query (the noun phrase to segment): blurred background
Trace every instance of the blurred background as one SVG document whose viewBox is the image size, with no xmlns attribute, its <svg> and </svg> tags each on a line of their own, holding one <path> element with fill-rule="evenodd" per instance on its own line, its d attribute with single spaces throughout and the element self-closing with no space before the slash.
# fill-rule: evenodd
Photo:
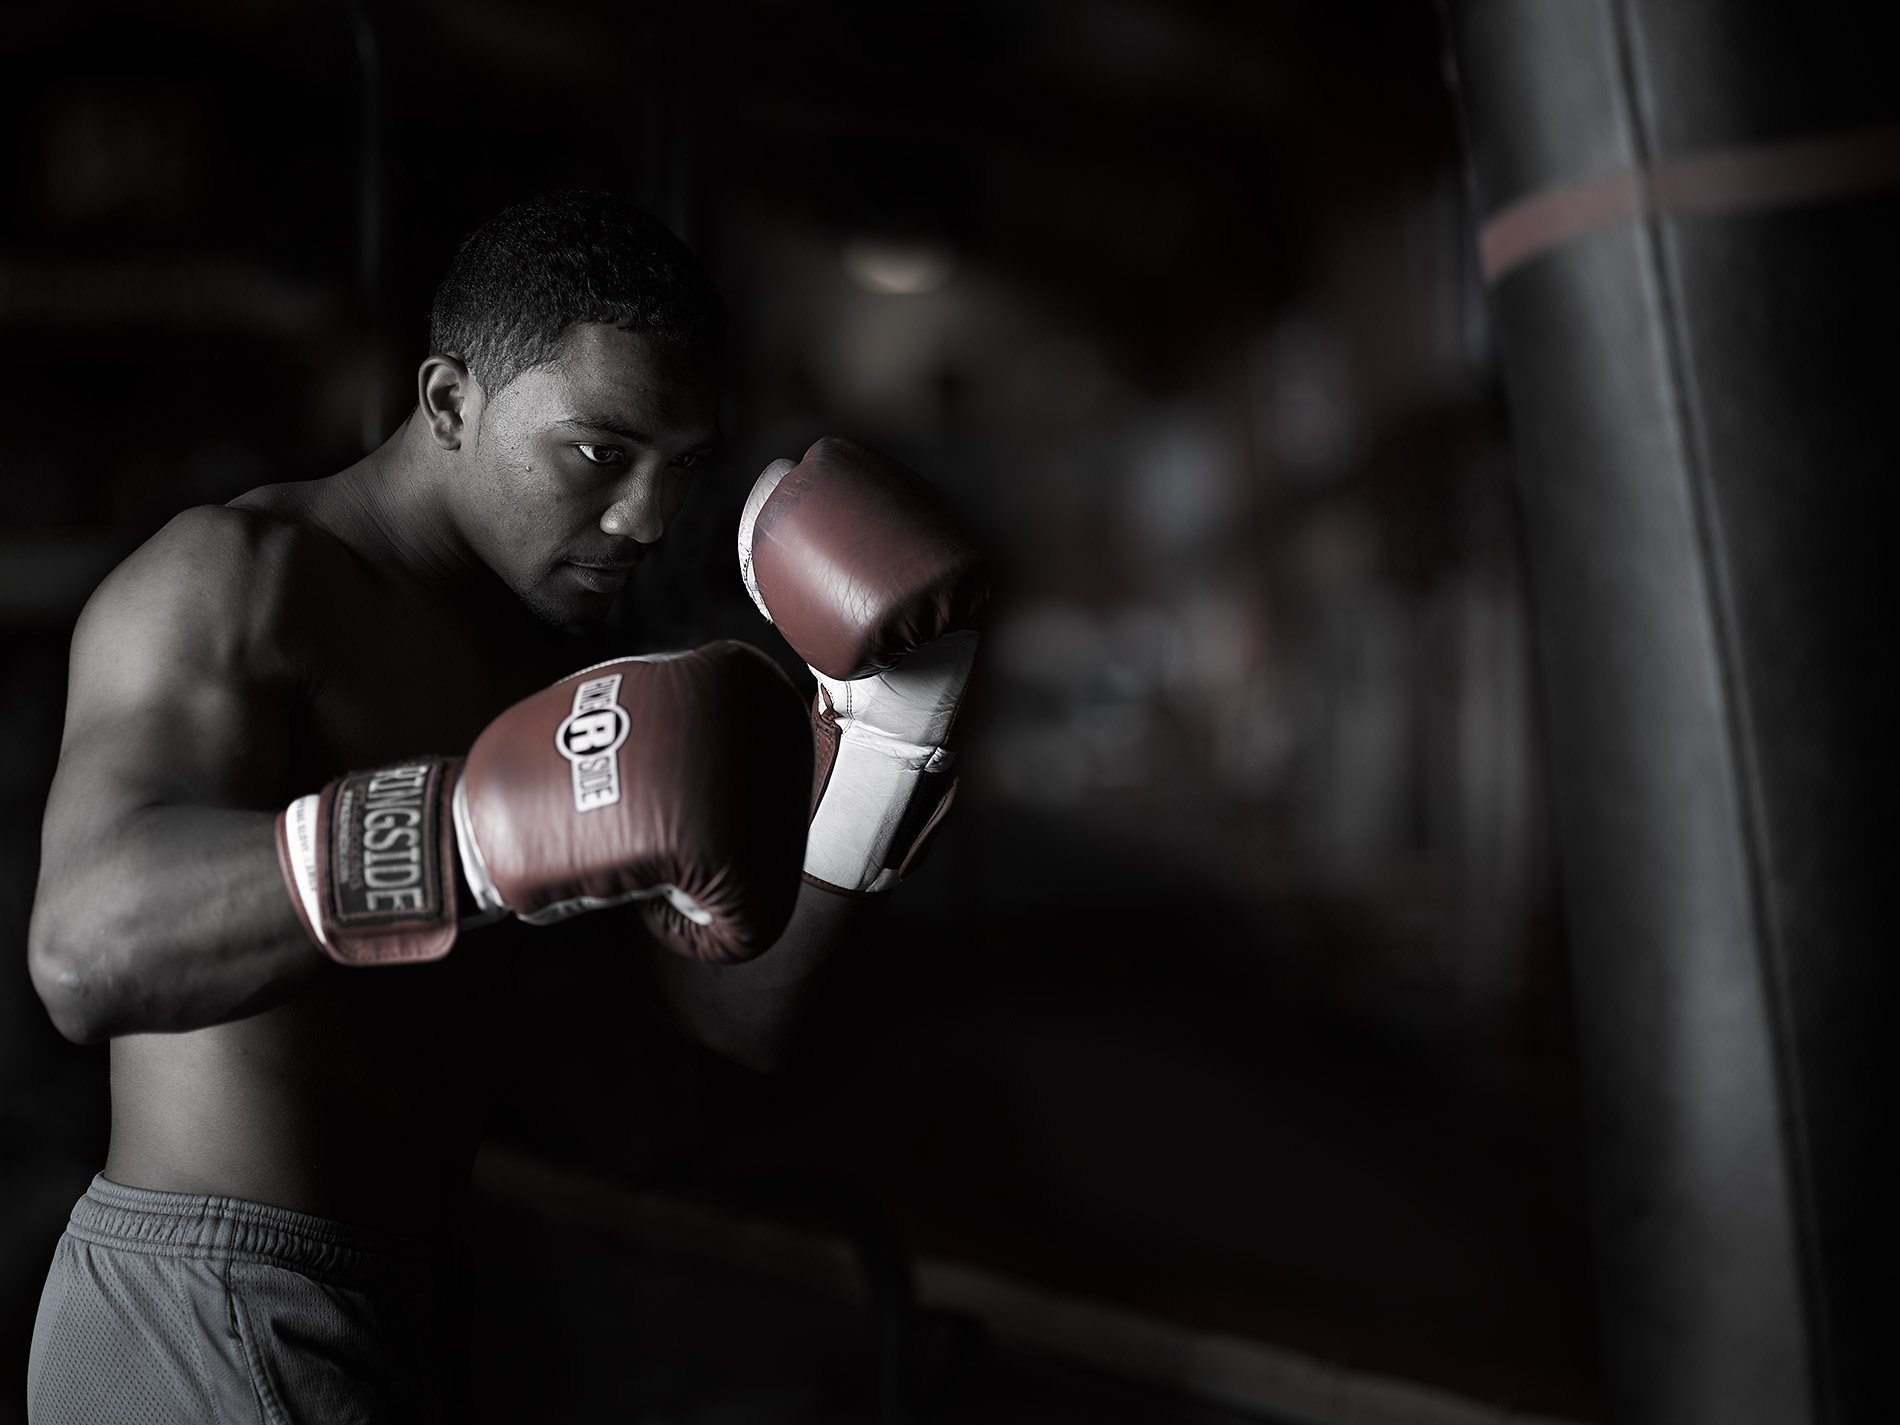
<svg viewBox="0 0 1900 1425">
<path fill-rule="evenodd" d="M 124 4 L 13 5 L 0 38 L 0 922 L 0 1420 L 17 1408 L 29 1328 L 54 1237 L 105 1152 L 104 1052 L 61 1043 L 28 986 L 23 952 L 73 619 L 103 573 L 181 508 L 346 466 L 408 414 L 432 291 L 459 239 L 506 202 L 564 186 L 630 191 L 696 248 L 725 291 L 735 324 L 723 452 L 615 615 L 629 652 L 736 635 L 788 654 L 739 587 L 730 534 L 757 469 L 832 432 L 884 448 L 947 490 L 996 551 L 1002 592 L 955 812 L 793 1071 L 768 1082 L 699 1058 L 568 960 L 542 973 L 549 998 L 586 984 L 596 1023 L 544 1046 L 547 1071 L 500 1110 L 470 1216 L 483 1411 L 579 1419 L 1138 1419 L 1503 1420 L 1510 1411 L 1586 1420 L 1599 1409 L 1568 1011 L 1511 463 L 1437 18 L 1428 0 L 981 0 L 901 6 L 758 0 L 679 5 L 550 0 L 188 0 Z M 877 1395 L 878 1263 L 899 1262 L 921 1285 L 905 1404 Z"/>
</svg>

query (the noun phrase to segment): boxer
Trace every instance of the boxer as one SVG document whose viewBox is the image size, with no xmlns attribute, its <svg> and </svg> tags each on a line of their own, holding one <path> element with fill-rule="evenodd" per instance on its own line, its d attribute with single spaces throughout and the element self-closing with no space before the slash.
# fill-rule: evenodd
<svg viewBox="0 0 1900 1425">
<path fill-rule="evenodd" d="M 637 210 L 605 195 L 563 194 L 508 209 L 465 243 L 437 295 L 415 411 L 383 446 L 340 474 L 183 513 L 115 571 L 91 599 L 74 633 L 67 724 L 46 819 L 29 953 L 35 987 L 64 1035 L 111 1045 L 112 1127 L 108 1159 L 60 1242 L 36 1324 L 27 1388 L 33 1422 L 432 1419 L 444 1409 L 441 1241 L 465 1191 L 513 965 L 579 926 L 647 958 L 674 1018 L 711 1048 L 757 1067 L 771 1064 L 803 990 L 868 898 L 883 892 L 948 799 L 950 734 L 982 606 L 981 562 L 914 475 L 835 441 L 766 472 L 740 535 L 746 586 L 821 677 L 815 729 L 785 677 L 757 651 L 732 642 L 662 657 L 616 658 L 598 631 L 610 604 L 679 508 L 715 437 L 719 299 L 684 246 Z"/>
</svg>

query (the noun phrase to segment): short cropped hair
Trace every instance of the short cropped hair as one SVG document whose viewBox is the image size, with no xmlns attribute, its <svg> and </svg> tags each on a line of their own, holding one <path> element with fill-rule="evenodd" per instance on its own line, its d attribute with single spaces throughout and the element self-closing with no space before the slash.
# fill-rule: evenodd
<svg viewBox="0 0 1900 1425">
<path fill-rule="evenodd" d="M 551 360 L 563 333 L 576 322 L 605 322 L 646 335 L 690 357 L 715 360 L 723 338 L 723 310 L 719 295 L 699 261 L 672 232 L 626 199 L 609 193 L 565 190 L 509 207 L 475 231 L 461 246 L 433 300 L 430 337 L 432 352 L 460 357 L 491 396 L 527 369 Z"/>
</svg>

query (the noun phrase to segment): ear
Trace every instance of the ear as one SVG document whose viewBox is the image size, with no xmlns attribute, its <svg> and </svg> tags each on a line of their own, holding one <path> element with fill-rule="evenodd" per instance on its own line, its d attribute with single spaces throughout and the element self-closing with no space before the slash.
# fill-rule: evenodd
<svg viewBox="0 0 1900 1425">
<path fill-rule="evenodd" d="M 460 358 L 438 354 L 427 357 L 418 370 L 418 402 L 420 414 L 434 442 L 443 450 L 460 449 L 465 434 L 478 418 L 483 395 L 481 387 Z"/>
</svg>

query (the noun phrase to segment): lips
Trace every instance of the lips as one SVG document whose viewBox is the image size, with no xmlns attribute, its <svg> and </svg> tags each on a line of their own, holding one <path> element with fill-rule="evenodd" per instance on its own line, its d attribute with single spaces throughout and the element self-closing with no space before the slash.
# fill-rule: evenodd
<svg viewBox="0 0 1900 1425">
<path fill-rule="evenodd" d="M 564 561 L 564 568 L 585 588 L 596 593 L 615 593 L 625 586 L 639 561 L 637 557 L 632 559 L 592 561 L 572 560 Z"/>
</svg>

